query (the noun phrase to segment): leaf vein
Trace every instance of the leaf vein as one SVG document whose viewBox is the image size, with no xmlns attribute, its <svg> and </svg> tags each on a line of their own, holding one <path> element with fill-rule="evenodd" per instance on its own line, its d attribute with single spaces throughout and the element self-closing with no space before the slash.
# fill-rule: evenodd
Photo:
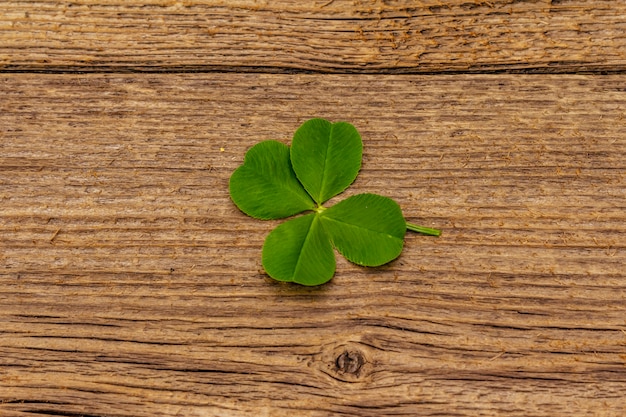
<svg viewBox="0 0 626 417">
<path fill-rule="evenodd" d="M 295 280 L 296 274 L 297 271 L 303 258 L 303 248 L 305 247 L 311 236 L 311 231 L 316 220 L 318 215 L 316 214 L 315 213 L 314 217 L 309 225 L 309 227 L 306 235 L 299 249 L 298 254 L 298 259 L 294 268 L 293 276 L 292 277 L 292 281 Z"/>
<path fill-rule="evenodd" d="M 361 226 L 357 225 L 344 221 L 342 221 L 332 217 L 322 215 L 322 218 L 328 220 L 332 222 L 338 223 L 357 229 L 361 229 L 380 235 L 395 239 L 401 239 L 400 237 L 376 230 Z"/>
</svg>

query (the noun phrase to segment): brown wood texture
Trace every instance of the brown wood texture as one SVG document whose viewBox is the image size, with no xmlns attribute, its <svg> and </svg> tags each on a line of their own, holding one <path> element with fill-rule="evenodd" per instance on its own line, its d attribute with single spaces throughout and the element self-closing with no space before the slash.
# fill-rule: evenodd
<svg viewBox="0 0 626 417">
<path fill-rule="evenodd" d="M 150 0 L 82 0 L 70 1 L 2 1 L 0 8 L 0 69 L 18 71 L 166 71 L 179 70 L 280 71 L 303 70 L 330 72 L 425 72 L 531 70 L 546 72 L 596 71 L 623 71 L 626 63 L 626 0 L 449 0 L 392 1 L 386 0 L 324 0 L 314 1 L 266 0 Z"/>
<path fill-rule="evenodd" d="M 623 76 L 475 75 L 438 76 L 390 75 L 156 74 L 3 74 L 0 85 L 0 415 L 135 416 L 380 416 L 384 415 L 517 416 L 622 416 L 626 411 L 626 247 L 626 93 Z M 287 143 L 298 124 L 312 116 L 353 122 L 364 136 L 364 168 L 346 195 L 373 191 L 396 199 L 410 221 L 444 229 L 440 238 L 408 234 L 401 257 L 385 267 L 371 269 L 355 266 L 339 257 L 336 278 L 318 289 L 281 284 L 266 278 L 259 260 L 264 236 L 280 222 L 254 220 L 240 213 L 228 198 L 228 179 L 248 148 L 261 139 L 275 138 Z"/>
<path fill-rule="evenodd" d="M 147 416 L 625 416 L 626 406 L 626 1 L 542 0 L 322 0 L 309 2 L 280 0 L 132 0 L 0 1 L 0 416 L 142 417 Z M 339 257 L 336 278 L 318 289 L 281 284 L 266 277 L 259 259 L 264 238 L 280 221 L 258 221 L 241 214 L 228 198 L 228 179 L 252 144 L 269 138 L 287 142 L 300 123 L 313 116 L 352 122 L 362 133 L 365 147 L 363 168 L 355 183 L 339 198 L 370 191 L 397 199 L 409 221 L 443 229 L 441 238 L 407 234 L 403 255 L 383 268 L 360 268 Z"/>
</svg>

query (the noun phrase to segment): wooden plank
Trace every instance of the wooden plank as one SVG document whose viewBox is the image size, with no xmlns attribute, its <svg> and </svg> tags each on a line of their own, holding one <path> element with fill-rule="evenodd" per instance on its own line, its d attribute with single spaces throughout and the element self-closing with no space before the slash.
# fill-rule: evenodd
<svg viewBox="0 0 626 417">
<path fill-rule="evenodd" d="M 0 86 L 0 415 L 157 416 L 161 415 L 212 416 L 448 415 L 469 416 L 622 416 L 626 411 L 626 246 L 626 134 L 624 77 L 487 75 L 423 76 L 209 74 L 163 75 L 54 75 L 4 74 Z M 262 271 L 259 254 L 265 235 L 280 222 L 259 222 L 240 213 L 228 199 L 228 179 L 248 148 L 261 139 L 274 138 L 287 142 L 299 123 L 314 116 L 353 122 L 364 136 L 365 152 L 362 173 L 345 195 L 371 191 L 397 199 L 410 221 L 444 229 L 440 239 L 408 234 L 402 257 L 383 268 L 365 269 L 339 258 L 336 278 L 318 289 L 273 283 Z"/>
<path fill-rule="evenodd" d="M 626 0 L 491 0 L 412 1 L 344 0 L 297 2 L 286 0 L 188 0 L 184 1 L 162 0 L 83 0 L 70 2 L 20 0 L 0 3 L 0 69 L 7 71 L 192 71 L 226 70 L 354 72 L 529 71 L 553 72 L 592 71 L 623 71 L 626 67 Z"/>
</svg>

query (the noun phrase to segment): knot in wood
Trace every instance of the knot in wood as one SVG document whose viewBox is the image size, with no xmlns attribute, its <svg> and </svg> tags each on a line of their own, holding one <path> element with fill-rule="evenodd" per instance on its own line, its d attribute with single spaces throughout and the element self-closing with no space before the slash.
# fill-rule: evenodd
<svg viewBox="0 0 626 417">
<path fill-rule="evenodd" d="M 350 374 L 358 376 L 362 367 L 365 363 L 365 359 L 362 353 L 358 351 L 354 350 L 344 350 L 336 359 L 335 364 L 338 372 L 345 374 Z"/>
</svg>

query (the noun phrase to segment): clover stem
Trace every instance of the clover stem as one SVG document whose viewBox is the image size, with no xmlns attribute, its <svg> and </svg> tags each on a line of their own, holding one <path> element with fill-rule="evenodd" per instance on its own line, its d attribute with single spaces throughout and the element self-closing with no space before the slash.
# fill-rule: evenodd
<svg viewBox="0 0 626 417">
<path fill-rule="evenodd" d="M 413 224 L 407 222 L 406 225 L 407 230 L 408 230 L 432 236 L 440 236 L 441 234 L 441 230 L 426 227 L 420 226 Z"/>
</svg>

